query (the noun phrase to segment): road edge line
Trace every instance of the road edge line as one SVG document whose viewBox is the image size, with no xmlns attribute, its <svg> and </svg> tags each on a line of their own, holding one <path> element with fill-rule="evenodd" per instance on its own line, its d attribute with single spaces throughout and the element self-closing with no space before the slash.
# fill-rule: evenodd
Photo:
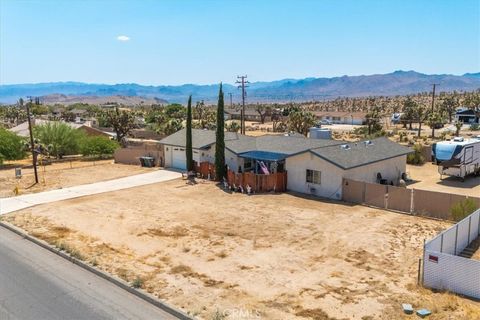
<svg viewBox="0 0 480 320">
<path fill-rule="evenodd" d="M 106 280 L 120 288 L 125 290 L 147 302 L 180 319 L 185 320 L 193 320 L 194 318 L 162 301 L 156 297 L 146 292 L 141 291 L 130 286 L 128 283 L 92 266 L 57 249 L 43 240 L 38 239 L 28 234 L 23 230 L 15 226 L 0 220 L 0 226 L 10 231 L 15 233 L 25 239 L 57 255 Z"/>
</svg>

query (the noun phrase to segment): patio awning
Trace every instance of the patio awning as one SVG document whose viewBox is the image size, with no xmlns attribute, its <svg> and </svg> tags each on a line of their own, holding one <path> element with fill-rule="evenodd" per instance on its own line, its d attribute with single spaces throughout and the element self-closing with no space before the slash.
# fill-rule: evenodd
<svg viewBox="0 0 480 320">
<path fill-rule="evenodd" d="M 239 154 L 239 157 L 246 158 L 248 158 L 263 161 L 278 161 L 283 160 L 289 155 L 285 154 L 272 152 L 262 151 L 250 151 Z"/>
</svg>

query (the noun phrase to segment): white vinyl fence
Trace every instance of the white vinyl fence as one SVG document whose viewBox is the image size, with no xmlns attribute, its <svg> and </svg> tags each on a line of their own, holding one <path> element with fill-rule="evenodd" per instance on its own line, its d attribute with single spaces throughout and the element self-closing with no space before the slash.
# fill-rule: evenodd
<svg viewBox="0 0 480 320">
<path fill-rule="evenodd" d="M 423 264 L 423 285 L 430 288 L 442 290 L 446 290 L 478 299 L 480 299 L 480 260 L 474 260 L 458 256 L 470 243 L 480 236 L 480 209 L 427 242 L 424 247 Z"/>
</svg>

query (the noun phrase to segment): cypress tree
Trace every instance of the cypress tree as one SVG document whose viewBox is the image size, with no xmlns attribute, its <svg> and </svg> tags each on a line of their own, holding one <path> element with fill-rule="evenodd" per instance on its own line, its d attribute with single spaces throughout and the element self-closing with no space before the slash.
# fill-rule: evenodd
<svg viewBox="0 0 480 320">
<path fill-rule="evenodd" d="M 217 113 L 216 129 L 215 164 L 215 172 L 216 180 L 220 181 L 222 179 L 226 176 L 225 167 L 225 157 L 224 124 L 224 95 L 222 89 L 222 83 L 220 83 L 220 87 L 218 100 Z"/>
<path fill-rule="evenodd" d="M 188 100 L 187 109 L 186 135 L 186 167 L 187 171 L 193 171 L 193 157 L 192 136 L 192 109 L 191 104 L 192 96 L 190 95 Z"/>
</svg>

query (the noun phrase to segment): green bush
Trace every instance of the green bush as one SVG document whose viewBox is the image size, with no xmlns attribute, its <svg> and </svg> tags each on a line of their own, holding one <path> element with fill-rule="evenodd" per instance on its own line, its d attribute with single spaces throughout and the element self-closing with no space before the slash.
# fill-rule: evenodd
<svg viewBox="0 0 480 320">
<path fill-rule="evenodd" d="M 35 138 L 40 140 L 41 143 L 49 147 L 50 156 L 51 155 L 61 159 L 65 155 L 77 154 L 79 152 L 80 142 L 84 137 L 84 133 L 62 122 L 50 122 L 43 125 L 37 126 L 34 127 L 34 134 Z"/>
<path fill-rule="evenodd" d="M 100 136 L 86 136 L 81 142 L 80 148 L 80 152 L 85 156 L 104 157 L 111 157 L 115 151 L 119 146 L 118 142 L 111 140 L 108 138 Z"/>
<path fill-rule="evenodd" d="M 2 164 L 4 160 L 16 160 L 23 159 L 26 155 L 25 143 L 23 139 L 15 134 L 5 129 L 0 128 L 0 164 Z"/>
<path fill-rule="evenodd" d="M 463 201 L 456 203 L 452 206 L 450 210 L 452 219 L 456 221 L 459 221 L 466 217 L 475 211 L 478 207 L 476 203 L 473 199 L 469 198 L 468 198 Z"/>
<path fill-rule="evenodd" d="M 413 146 L 413 152 L 407 155 L 407 163 L 410 164 L 417 165 L 421 165 L 425 163 L 425 159 L 423 155 L 422 148 L 423 150 L 422 145 L 418 144 L 417 144 Z"/>
<path fill-rule="evenodd" d="M 470 125 L 470 130 L 472 131 L 476 131 L 480 130 L 480 124 L 476 123 Z"/>
<path fill-rule="evenodd" d="M 132 283 L 132 285 L 133 287 L 139 289 L 137 288 L 142 288 L 144 284 L 144 280 L 141 278 L 137 276 Z"/>
</svg>

